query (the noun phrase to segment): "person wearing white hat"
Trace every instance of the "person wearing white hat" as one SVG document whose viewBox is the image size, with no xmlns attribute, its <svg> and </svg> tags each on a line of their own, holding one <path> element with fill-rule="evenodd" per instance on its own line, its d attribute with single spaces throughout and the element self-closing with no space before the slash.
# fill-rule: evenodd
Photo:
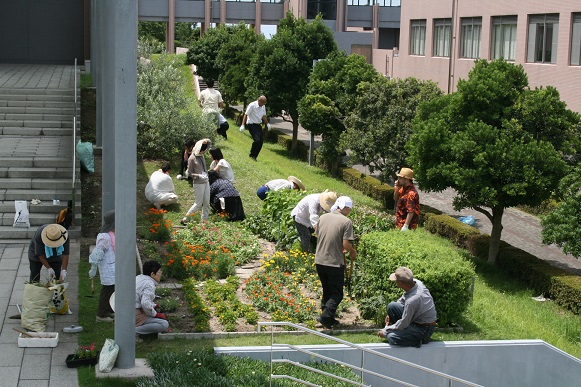
<svg viewBox="0 0 581 387">
<path fill-rule="evenodd" d="M 276 191 L 286 189 L 305 190 L 305 187 L 301 180 L 294 176 L 290 176 L 286 179 L 275 179 L 270 181 L 266 183 L 257 190 L 257 195 L 261 200 L 265 200 L 268 192 L 271 191 Z"/>
<path fill-rule="evenodd" d="M 329 212 L 332 206 L 337 199 L 336 193 L 325 190 L 324 192 L 307 195 L 295 206 L 291 212 L 301 243 L 301 247 L 304 252 L 311 252 L 311 236 L 314 232 L 318 224 L 320 215 L 324 212 Z"/>
<path fill-rule="evenodd" d="M 88 274 L 93 282 L 98 270 L 100 277 L 101 288 L 98 307 L 97 311 L 96 322 L 114 322 L 114 312 L 109 302 L 110 299 L 115 290 L 115 211 L 110 209 L 103 217 L 103 224 L 99 234 L 97 236 L 95 249 L 91 253 L 89 257 L 89 262 L 92 266 Z"/>
<path fill-rule="evenodd" d="M 356 259 L 357 253 L 352 244 L 354 237 L 352 221 L 347 218 L 353 207 L 353 201 L 348 196 L 341 196 L 336 200 L 329 213 L 321 215 L 316 232 L 318 240 L 315 257 L 316 270 L 321 283 L 323 292 L 321 303 L 322 312 L 318 320 L 323 326 L 330 329 L 339 323 L 335 318 L 336 311 L 343 298 L 343 292 L 345 272 L 345 260 L 344 251 L 348 252 L 352 262 Z"/>
<path fill-rule="evenodd" d="M 58 224 L 46 224 L 38 228 L 30 242 L 28 256 L 30 267 L 30 282 L 40 282 L 40 273 L 43 266 L 47 269 L 50 280 L 57 277 L 62 283 L 66 281 L 69 256 L 69 240 L 66 228 Z"/>
<path fill-rule="evenodd" d="M 432 296 L 426 286 L 419 280 L 414 278 L 412 271 L 408 268 L 403 266 L 398 268 L 390 275 L 389 279 L 395 282 L 398 287 L 404 290 L 405 293 L 395 302 L 391 302 L 388 306 L 388 312 L 385 322 L 386 324 L 384 328 L 378 332 L 378 336 L 386 338 L 391 345 L 421 347 L 421 344 L 427 344 L 435 329 L 437 318 L 437 314 Z"/>
<path fill-rule="evenodd" d="M 396 204 L 395 215 L 395 226 L 402 231 L 406 231 L 410 229 L 415 230 L 417 227 L 419 221 L 420 211 L 420 203 L 418 193 L 413 183 L 414 174 L 412 169 L 408 168 L 401 168 L 400 172 L 397 173 L 398 178 L 394 186 L 394 200 Z"/>
</svg>

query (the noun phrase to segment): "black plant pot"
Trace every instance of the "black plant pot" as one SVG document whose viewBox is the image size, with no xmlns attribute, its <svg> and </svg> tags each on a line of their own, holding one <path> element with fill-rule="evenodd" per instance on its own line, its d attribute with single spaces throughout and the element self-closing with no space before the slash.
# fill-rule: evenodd
<svg viewBox="0 0 581 387">
<path fill-rule="evenodd" d="M 74 358 L 75 354 L 69 354 L 66 359 L 65 361 L 67 365 L 68 368 L 78 368 L 76 367 L 95 365 L 98 363 L 98 355 L 97 357 L 89 358 L 82 358 L 76 359 Z"/>
</svg>

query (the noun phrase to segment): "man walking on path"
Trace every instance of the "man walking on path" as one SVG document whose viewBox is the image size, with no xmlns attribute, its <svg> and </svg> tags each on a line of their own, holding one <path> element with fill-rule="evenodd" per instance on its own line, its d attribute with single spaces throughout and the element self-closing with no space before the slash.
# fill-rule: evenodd
<svg viewBox="0 0 581 387">
<path fill-rule="evenodd" d="M 414 279 L 412 271 L 406 267 L 399 267 L 390 275 L 389 280 L 396 282 L 397 286 L 406 292 L 395 302 L 391 302 L 388 306 L 388 314 L 385 319 L 386 327 L 378 332 L 379 337 L 386 338 L 391 345 L 421 347 L 421 344 L 427 344 L 435 329 L 437 315 L 433 299 L 429 291 L 420 280 Z"/>
<path fill-rule="evenodd" d="M 266 114 L 265 105 L 267 100 L 265 96 L 261 95 L 258 100 L 251 103 L 248 106 L 242 120 L 242 125 L 239 127 L 241 132 L 245 130 L 245 126 L 248 125 L 248 128 L 253 140 L 249 156 L 256 161 L 257 157 L 261 150 L 263 143 L 264 136 L 261 124 L 263 121 L 269 131 L 270 127 Z"/>
<path fill-rule="evenodd" d="M 394 200 L 396 204 L 395 223 L 396 228 L 401 229 L 401 231 L 405 231 L 409 229 L 415 230 L 419 221 L 420 209 L 419 195 L 413 183 L 413 170 L 407 168 L 403 168 L 397 173 L 398 179 L 394 186 Z"/>
<path fill-rule="evenodd" d="M 348 252 L 352 262 L 356 259 L 357 254 L 352 244 L 354 238 L 352 221 L 347 218 L 353 206 L 352 200 L 346 196 L 342 196 L 337 199 L 330 212 L 321 216 L 317 228 L 318 240 L 315 257 L 316 268 L 323 290 L 321 305 L 322 312 L 318 320 L 324 327 L 330 329 L 339 323 L 335 318 L 336 311 L 343 298 L 345 267 L 344 251 Z"/>
</svg>

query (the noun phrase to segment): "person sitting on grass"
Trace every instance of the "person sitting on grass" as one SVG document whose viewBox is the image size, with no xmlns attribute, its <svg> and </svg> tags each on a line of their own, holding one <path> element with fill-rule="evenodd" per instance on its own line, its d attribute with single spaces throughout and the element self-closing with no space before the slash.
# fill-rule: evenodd
<svg viewBox="0 0 581 387">
<path fill-rule="evenodd" d="M 220 148 L 214 148 L 209 151 L 212 159 L 213 160 L 210 165 L 210 170 L 216 171 L 220 178 L 226 179 L 232 183 L 234 183 L 234 174 L 230 164 L 225 160 Z"/>
<path fill-rule="evenodd" d="M 139 335 L 155 334 L 169 331 L 169 322 L 164 314 L 157 311 L 158 305 L 154 303 L 155 295 L 155 287 L 160 281 L 162 272 L 160 263 L 152 260 L 143 263 L 142 273 L 136 277 L 136 297 L 135 308 L 136 338 L 140 340 Z"/>
<path fill-rule="evenodd" d="M 170 164 L 166 162 L 162 165 L 161 169 L 153 172 L 145 189 L 145 193 L 146 199 L 154 205 L 157 210 L 161 209 L 161 206 L 176 203 L 178 199 L 172 179 L 170 175 Z"/>
<path fill-rule="evenodd" d="M 227 216 L 229 221 L 241 221 L 245 219 L 245 215 L 240 195 L 231 182 L 226 179 L 220 177 L 216 171 L 210 170 L 208 174 L 210 186 L 210 204 L 213 210 L 219 213 L 225 213 Z"/>
</svg>

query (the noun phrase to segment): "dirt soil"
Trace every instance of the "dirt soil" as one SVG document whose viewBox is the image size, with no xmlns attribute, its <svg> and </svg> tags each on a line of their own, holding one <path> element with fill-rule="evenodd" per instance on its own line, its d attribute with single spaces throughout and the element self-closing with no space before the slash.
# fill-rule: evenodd
<svg viewBox="0 0 581 387">
<path fill-rule="evenodd" d="M 89 246 L 94 244 L 101 225 L 101 192 L 102 164 L 101 155 L 97 153 L 94 155 L 95 167 L 95 173 L 89 173 L 85 171 L 81 172 L 82 190 L 82 223 L 81 256 L 89 256 Z M 94 91 L 89 90 L 82 93 L 81 128 L 82 141 L 90 141 L 95 143 L 95 114 Z M 344 300 L 343 305 L 348 305 L 338 317 L 341 323 L 336 329 L 355 330 L 377 328 L 373 322 L 361 319 L 355 301 L 348 302 Z M 236 269 L 241 281 L 241 285 L 236 293 L 243 304 L 252 304 L 244 292 L 244 282 L 255 271 L 260 269 L 258 261 L 265 253 L 270 255 L 275 252 L 274 244 L 261 239 L 262 250 L 256 260 Z M 177 310 L 167 313 L 173 332 L 187 333 L 194 332 L 193 317 L 186 306 L 182 304 Z M 248 324 L 243 319 L 239 317 L 236 329 L 237 332 L 250 332 L 256 330 L 256 326 Z M 224 332 L 224 328 L 213 313 L 209 323 L 211 332 Z M 138 240 L 138 246 L 142 261 L 150 259 L 143 245 Z M 182 289 L 172 289 L 170 297 L 184 300 Z M 259 317 L 259 321 L 271 321 L 270 315 L 257 310 Z M 176 280 L 162 279 L 162 287 L 174 287 Z M 318 327 L 322 329 L 320 323 Z"/>
</svg>

